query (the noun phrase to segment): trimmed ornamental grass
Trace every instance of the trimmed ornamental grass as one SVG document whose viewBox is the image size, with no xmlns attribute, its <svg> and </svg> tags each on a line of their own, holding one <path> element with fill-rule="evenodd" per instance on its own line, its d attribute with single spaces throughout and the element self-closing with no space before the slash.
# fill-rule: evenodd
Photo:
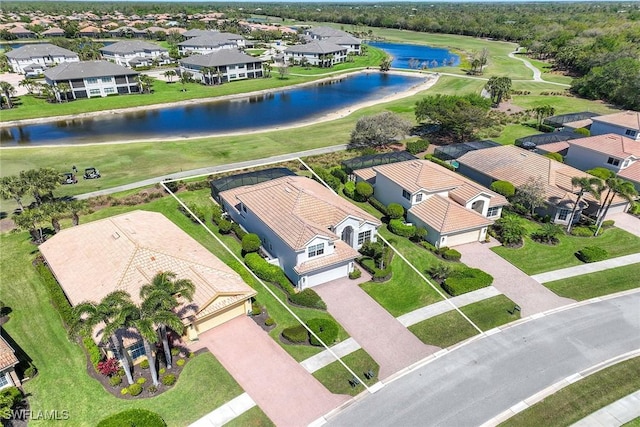
<svg viewBox="0 0 640 427">
<path fill-rule="evenodd" d="M 452 310 L 411 326 L 407 328 L 426 344 L 434 345 L 445 348 L 467 339 L 479 333 L 476 329 L 456 311 Z M 508 312 L 514 309 L 515 303 L 504 295 L 499 295 L 491 298 L 461 307 L 461 311 L 468 317 L 481 329 L 485 331 L 516 320 L 520 318 L 520 312 L 516 311 L 512 315 Z"/>
<path fill-rule="evenodd" d="M 353 376 L 338 361 L 336 361 L 313 373 L 313 376 L 317 379 L 331 392 L 335 394 L 346 394 L 354 396 L 365 390 L 364 386 L 360 384 L 353 388 L 348 382 Z M 369 386 L 370 386 L 378 381 L 377 377 L 379 369 L 379 366 L 364 349 L 360 349 L 347 355 L 342 358 L 343 362 L 348 366 Z M 366 379 L 364 373 L 370 370 L 376 375 L 371 379 Z"/>
<path fill-rule="evenodd" d="M 602 370 L 564 388 L 540 402 L 516 415 L 500 425 L 507 427 L 569 426 L 596 411 L 640 389 L 640 356 Z"/>
<path fill-rule="evenodd" d="M 543 284 L 555 293 L 561 296 L 574 299 L 579 301 L 610 294 L 636 288 L 640 286 L 639 272 L 640 272 L 640 264 L 634 264 L 626 266 L 610 269 L 546 283 Z"/>
</svg>

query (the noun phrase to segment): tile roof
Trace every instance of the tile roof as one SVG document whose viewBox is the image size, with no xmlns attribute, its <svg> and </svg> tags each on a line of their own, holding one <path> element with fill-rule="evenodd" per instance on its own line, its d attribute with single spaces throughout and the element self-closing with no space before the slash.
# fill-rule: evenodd
<svg viewBox="0 0 640 427">
<path fill-rule="evenodd" d="M 611 133 L 607 134 L 594 136 L 569 141 L 569 145 L 574 145 L 586 148 L 598 152 L 612 156 L 618 157 L 623 159 L 632 156 L 640 158 L 640 141 L 636 141 L 624 136 Z"/>
<path fill-rule="evenodd" d="M 640 185 L 640 161 L 635 161 L 628 167 L 619 171 L 618 176 L 627 180 L 632 181 Z"/>
<path fill-rule="evenodd" d="M 622 112 L 594 117 L 592 120 L 600 122 L 607 123 L 632 129 L 640 130 L 640 112 L 632 111 L 625 111 Z"/>
<path fill-rule="evenodd" d="M 0 371 L 16 365 L 19 361 L 15 355 L 14 349 L 7 343 L 4 337 L 0 336 Z"/>
<path fill-rule="evenodd" d="M 585 128 L 591 126 L 593 122 L 592 119 L 588 118 L 589 119 L 585 119 L 569 122 L 564 123 L 564 126 L 569 127 L 576 129 L 581 128 Z"/>
<path fill-rule="evenodd" d="M 324 54 L 328 54 L 336 52 L 344 51 L 345 47 L 326 41 L 321 40 L 319 41 L 313 41 L 305 44 L 297 45 L 293 45 L 285 49 L 285 53 L 301 53 Z"/>
<path fill-rule="evenodd" d="M 428 198 L 424 201 L 412 207 L 408 211 L 442 234 L 465 230 L 479 228 L 493 224 L 493 221 L 473 210 L 468 209 L 452 200 L 436 194 Z"/>
<path fill-rule="evenodd" d="M 52 44 L 46 43 L 37 43 L 33 44 L 28 44 L 10 51 L 6 53 L 6 56 L 11 59 L 21 60 L 33 58 L 37 58 L 47 56 L 60 56 L 73 58 L 77 58 L 78 54 L 70 50 L 62 48 Z"/>
<path fill-rule="evenodd" d="M 76 79 L 93 78 L 116 76 L 133 75 L 138 75 L 139 73 L 128 68 L 103 60 L 98 60 L 94 61 L 83 61 L 79 62 L 63 63 L 47 70 L 44 73 L 45 77 L 53 81 Z"/>
<path fill-rule="evenodd" d="M 368 168 L 360 169 L 353 171 L 354 172 L 352 173 L 363 180 L 368 181 L 376 177 L 376 173 L 372 167 Z"/>
<path fill-rule="evenodd" d="M 343 199 L 321 184 L 311 179 L 300 176 L 287 176 L 258 184 L 245 186 L 221 192 L 219 196 L 226 201 L 228 205 L 236 207 L 240 201 L 295 251 L 303 250 L 308 242 L 318 235 L 331 240 L 340 240 L 329 228 L 337 225 L 348 217 L 354 217 L 362 223 L 367 221 L 380 226 L 379 220 L 351 203 Z"/>
<path fill-rule="evenodd" d="M 40 250 L 72 305 L 88 300 L 98 301 L 111 292 L 121 290 L 128 292 L 135 301 L 139 301 L 139 289 L 146 284 L 159 272 L 168 271 L 176 273 L 177 277 L 191 280 L 196 288 L 194 299 L 196 319 L 213 311 L 208 305 L 215 300 L 215 305 L 226 306 L 222 301 L 232 302 L 229 296 L 245 299 L 255 295 L 255 291 L 243 282 L 239 275 L 160 213 L 141 211 L 139 210 L 63 230 L 41 245 Z M 218 302 L 219 297 L 226 297 Z"/>
<path fill-rule="evenodd" d="M 542 151 L 548 153 L 552 153 L 550 152 L 556 153 L 568 149 L 570 146 L 568 142 L 566 141 L 560 141 L 558 142 L 551 143 L 547 144 L 539 145 L 535 148 L 539 151 Z"/>
<path fill-rule="evenodd" d="M 168 52 L 168 50 L 156 44 L 150 43 L 149 42 L 132 40 L 133 41 L 125 41 L 117 42 L 99 49 L 101 53 L 114 54 L 131 54 L 143 52 L 153 52 L 155 51 Z"/>
<path fill-rule="evenodd" d="M 193 65 L 201 67 L 213 67 L 237 64 L 246 64 L 250 63 L 263 62 L 262 60 L 243 53 L 235 49 L 221 49 L 223 50 L 202 55 L 193 55 L 179 61 L 181 65 Z"/>
<path fill-rule="evenodd" d="M 294 270 L 299 274 L 305 274 L 318 269 L 350 261 L 359 256 L 358 252 L 346 243 L 341 240 L 336 240 L 335 243 L 334 253 L 328 255 L 312 258 L 294 267 Z"/>
</svg>

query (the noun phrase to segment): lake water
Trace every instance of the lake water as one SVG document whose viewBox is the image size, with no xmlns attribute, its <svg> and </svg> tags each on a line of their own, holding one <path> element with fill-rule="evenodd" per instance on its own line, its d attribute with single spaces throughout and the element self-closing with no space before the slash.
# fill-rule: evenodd
<svg viewBox="0 0 640 427">
<path fill-rule="evenodd" d="M 459 56 L 452 53 L 448 50 L 443 48 L 437 48 L 428 46 L 397 43 L 378 42 L 372 41 L 367 44 L 383 50 L 393 57 L 391 66 L 395 68 L 413 69 L 430 68 L 434 68 L 444 66 L 454 66 L 459 65 L 460 61 Z"/>
<path fill-rule="evenodd" d="M 232 132 L 284 125 L 320 117 L 351 105 L 380 98 L 403 91 L 423 82 L 426 78 L 375 72 L 358 74 L 323 83 L 292 89 L 287 89 L 259 96 L 248 96 L 236 99 L 117 114 L 105 113 L 102 117 L 68 120 L 0 129 L 0 146 L 40 145 L 49 144 L 79 144 L 133 139 L 138 140 L 157 138 L 186 138 L 218 133 Z M 149 96 L 145 95 L 122 95 L 127 96 Z"/>
</svg>

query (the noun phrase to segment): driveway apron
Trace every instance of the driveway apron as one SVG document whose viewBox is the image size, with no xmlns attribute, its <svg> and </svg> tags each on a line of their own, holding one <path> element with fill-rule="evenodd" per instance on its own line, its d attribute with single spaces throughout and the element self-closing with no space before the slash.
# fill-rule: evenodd
<svg viewBox="0 0 640 427">
<path fill-rule="evenodd" d="M 287 353 L 251 319 L 247 317 L 238 317 L 200 335 L 200 342 L 208 348 L 256 403 L 276 425 L 286 427 L 305 426 L 348 400 L 349 396 L 332 394 Z"/>
<path fill-rule="evenodd" d="M 425 345 L 414 335 L 374 300 L 355 283 L 348 279 L 341 279 L 313 287 L 327 304 L 328 310 L 348 332 L 380 366 L 379 378 L 383 379 L 439 350 L 439 347 Z"/>
<path fill-rule="evenodd" d="M 615 220 L 615 226 L 639 237 L 640 237 L 640 219 L 626 213 L 618 213 L 607 216 L 607 219 Z"/>
<path fill-rule="evenodd" d="M 576 301 L 571 299 L 560 297 L 490 250 L 491 244 L 475 242 L 455 247 L 462 255 L 461 261 L 471 267 L 478 268 L 488 273 L 494 277 L 493 286 L 521 307 L 521 313 L 523 317 L 571 304 Z"/>
</svg>

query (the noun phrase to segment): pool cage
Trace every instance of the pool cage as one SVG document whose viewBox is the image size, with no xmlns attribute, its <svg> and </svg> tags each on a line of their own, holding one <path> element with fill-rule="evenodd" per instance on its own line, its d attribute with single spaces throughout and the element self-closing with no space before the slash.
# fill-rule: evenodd
<svg viewBox="0 0 640 427">
<path fill-rule="evenodd" d="M 455 160 L 462 156 L 468 152 L 502 145 L 500 143 L 490 140 L 480 140 L 476 141 L 459 143 L 438 147 L 434 151 L 434 157 L 444 161 L 448 161 Z"/>
<path fill-rule="evenodd" d="M 561 128 L 565 124 L 584 120 L 599 116 L 600 115 L 595 113 L 589 112 L 579 112 L 577 113 L 572 113 L 553 116 L 544 119 L 543 124 L 556 128 Z"/>
<path fill-rule="evenodd" d="M 417 159 L 416 157 L 406 151 L 395 151 L 392 152 L 368 155 L 358 157 L 342 161 L 341 164 L 347 174 L 351 175 L 354 171 L 384 164 L 387 164 Z"/>
<path fill-rule="evenodd" d="M 574 132 L 564 131 L 557 132 L 554 132 L 531 135 L 519 138 L 515 140 L 515 145 L 524 149 L 533 150 L 538 146 L 575 139 L 583 138 L 584 136 Z"/>
<path fill-rule="evenodd" d="M 287 176 L 295 176 L 296 174 L 288 168 L 281 167 L 279 168 L 272 168 L 233 175 L 218 179 L 210 182 L 212 197 L 218 202 L 220 202 L 219 195 L 220 192 L 247 185 L 252 185 Z"/>
</svg>

